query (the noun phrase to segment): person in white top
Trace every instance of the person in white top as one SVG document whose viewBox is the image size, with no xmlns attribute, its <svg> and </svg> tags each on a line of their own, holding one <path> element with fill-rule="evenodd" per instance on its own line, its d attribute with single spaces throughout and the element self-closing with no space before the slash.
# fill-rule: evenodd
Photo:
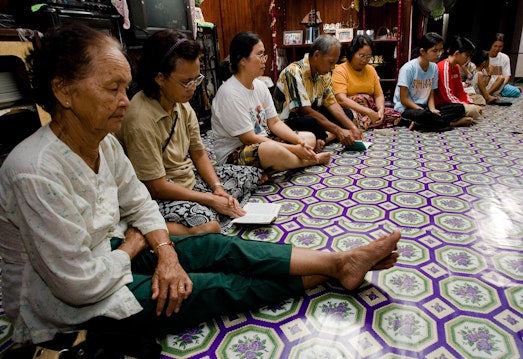
<svg viewBox="0 0 523 359">
<path fill-rule="evenodd" d="M 510 60 L 507 54 L 501 52 L 504 45 L 504 34 L 498 33 L 489 51 L 489 74 L 490 78 L 487 86 L 487 90 L 490 95 L 495 96 L 500 95 L 504 97 L 519 97 L 521 92 L 519 88 L 508 83 L 510 80 L 511 75 Z"/>
<path fill-rule="evenodd" d="M 281 171 L 309 166 L 318 164 L 323 165 L 330 162 L 331 154 L 326 152 L 317 153 L 323 148 L 324 142 L 317 140 L 313 133 L 307 131 L 297 132 L 290 129 L 278 116 L 269 90 L 265 84 L 256 78 L 264 74 L 267 57 L 264 46 L 258 35 L 251 32 L 241 32 L 235 36 L 231 42 L 229 60 L 223 67 L 230 67 L 230 78 L 219 88 L 212 104 L 212 117 L 211 122 L 215 140 L 215 152 L 218 164 L 226 163 L 256 166 L 271 171 Z"/>
</svg>

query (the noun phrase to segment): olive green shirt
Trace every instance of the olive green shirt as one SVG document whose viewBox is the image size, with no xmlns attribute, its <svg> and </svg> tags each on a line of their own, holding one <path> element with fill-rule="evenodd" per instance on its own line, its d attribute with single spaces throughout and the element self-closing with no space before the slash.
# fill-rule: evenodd
<svg viewBox="0 0 523 359">
<path fill-rule="evenodd" d="M 172 117 L 163 109 L 158 101 L 150 98 L 141 91 L 132 98 L 130 107 L 127 111 L 121 128 L 117 135 L 134 167 L 138 178 L 142 181 L 146 181 L 158 179 L 164 176 L 168 179 L 189 189 L 193 188 L 195 184 L 195 177 L 193 163 L 188 155 L 189 151 L 206 149 L 200 137 L 199 125 L 196 115 L 189 103 L 176 104 Z M 169 139 L 173 123 L 177 116 L 177 120 L 172 137 Z M 162 148 L 167 141 L 169 142 L 162 154 Z"/>
</svg>

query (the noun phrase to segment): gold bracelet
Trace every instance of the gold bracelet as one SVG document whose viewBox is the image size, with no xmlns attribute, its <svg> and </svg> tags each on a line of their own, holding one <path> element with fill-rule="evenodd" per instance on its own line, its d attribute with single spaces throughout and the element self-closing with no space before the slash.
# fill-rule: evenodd
<svg viewBox="0 0 523 359">
<path fill-rule="evenodd" d="M 157 250 L 161 247 L 167 245 L 168 245 L 174 248 L 175 246 L 173 242 L 171 241 L 167 241 L 169 242 L 163 242 L 157 245 L 152 252 L 155 254 L 157 254 Z"/>
<path fill-rule="evenodd" d="M 217 183 L 213 183 L 210 187 L 212 191 L 213 190 L 217 187 L 221 187 L 224 188 L 224 185 L 220 182 L 215 182 Z"/>
</svg>

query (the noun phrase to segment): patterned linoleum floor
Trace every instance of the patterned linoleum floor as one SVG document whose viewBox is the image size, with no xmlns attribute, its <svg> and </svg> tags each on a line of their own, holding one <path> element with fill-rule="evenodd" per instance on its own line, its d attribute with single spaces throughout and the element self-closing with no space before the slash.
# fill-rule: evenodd
<svg viewBox="0 0 523 359">
<path fill-rule="evenodd" d="M 391 135 L 365 133 L 374 146 L 364 152 L 342 152 L 339 143 L 326 148 L 334 154 L 332 164 L 287 173 L 262 186 L 250 200 L 282 203 L 282 210 L 274 225 L 257 227 L 234 227 L 233 232 L 247 239 L 287 243 L 320 250 L 341 251 L 362 245 L 395 228 L 401 229 L 403 234 L 399 247 L 400 259 L 396 267 L 387 271 L 369 273 L 359 290 L 349 293 L 334 282 L 309 290 L 304 297 L 292 298 L 280 304 L 229 317 L 220 317 L 184 332 L 169 336 L 163 341 L 165 358 L 431 358 L 523 358 L 523 100 L 518 100 L 510 107 L 486 107 L 481 121 L 475 126 L 442 133 L 420 133 L 397 127 Z M 0 316 L 1 344 L 7 346 L 11 326 Z"/>
</svg>

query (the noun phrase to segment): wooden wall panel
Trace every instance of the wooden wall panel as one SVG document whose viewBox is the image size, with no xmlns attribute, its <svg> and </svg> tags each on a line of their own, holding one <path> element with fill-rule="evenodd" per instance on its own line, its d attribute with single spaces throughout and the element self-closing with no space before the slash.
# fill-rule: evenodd
<svg viewBox="0 0 523 359">
<path fill-rule="evenodd" d="M 273 54 L 272 45 L 271 17 L 269 11 L 271 0 L 258 0 L 254 1 L 236 0 L 205 0 L 201 6 L 206 21 L 215 23 L 218 27 L 218 32 L 221 60 L 229 54 L 229 45 L 232 38 L 237 32 L 249 30 L 255 32 L 260 35 L 269 56 L 265 75 L 272 76 L 271 67 Z M 305 35 L 305 27 L 301 22 L 302 18 L 314 7 L 314 0 L 276 0 L 277 24 L 277 43 L 282 45 L 282 35 L 284 30 L 303 30 Z M 390 29 L 397 24 L 396 3 L 386 4 L 382 7 L 376 7 L 368 6 L 366 19 L 367 27 L 377 30 L 380 26 L 385 25 Z M 338 0 L 328 1 L 316 0 L 317 8 L 324 23 L 334 23 L 348 21 L 348 11 L 343 10 L 342 5 L 347 8 L 348 0 Z M 409 16 L 411 0 L 404 0 L 403 11 L 408 10 Z M 359 23 L 362 29 L 363 21 L 361 8 L 363 3 L 360 1 Z M 408 36 L 408 32 L 404 32 L 404 39 Z M 323 28 L 320 24 L 320 33 Z"/>
<path fill-rule="evenodd" d="M 206 0 L 201 4 L 202 11 L 206 21 L 215 23 L 218 27 L 218 33 L 220 49 L 220 56 L 222 60 L 229 54 L 229 48 L 230 42 L 235 35 L 242 31 L 253 31 L 259 35 L 266 48 L 269 58 L 267 62 L 266 75 L 270 75 L 270 65 L 272 62 L 272 38 L 270 26 L 271 18 L 269 12 L 270 0 L 244 1 L 246 0 Z"/>
</svg>

